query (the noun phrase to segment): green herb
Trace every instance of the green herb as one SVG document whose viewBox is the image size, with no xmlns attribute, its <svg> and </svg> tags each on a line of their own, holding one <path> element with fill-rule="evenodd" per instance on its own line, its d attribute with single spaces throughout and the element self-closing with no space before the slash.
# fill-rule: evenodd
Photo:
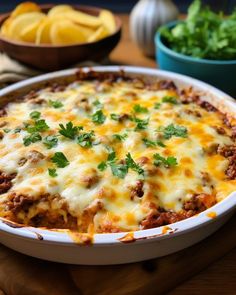
<svg viewBox="0 0 236 295">
<path fill-rule="evenodd" d="M 112 135 L 114 139 L 118 140 L 119 141 L 124 141 L 128 136 L 128 134 L 126 133 L 122 134 L 124 135 L 120 134 L 116 134 Z"/>
<path fill-rule="evenodd" d="M 120 115 L 113 113 L 111 115 L 110 113 L 110 117 L 112 120 L 119 121 L 120 119 Z"/>
<path fill-rule="evenodd" d="M 51 159 L 53 163 L 57 165 L 58 168 L 63 168 L 69 165 L 69 161 L 68 160 L 62 152 L 56 152 L 52 158 Z"/>
<path fill-rule="evenodd" d="M 54 100 L 49 100 L 49 105 L 57 109 L 58 108 L 59 108 L 63 107 L 63 103 L 61 101 L 57 100 L 53 101 Z"/>
<path fill-rule="evenodd" d="M 160 109 L 161 105 L 161 103 L 155 103 L 154 108 L 155 109 Z"/>
<path fill-rule="evenodd" d="M 94 131 L 90 131 L 92 132 L 80 134 L 77 138 L 77 142 L 81 147 L 88 148 L 92 147 L 92 142 L 94 135 Z"/>
<path fill-rule="evenodd" d="M 107 163 L 104 161 L 100 163 L 97 167 L 100 171 L 105 171 L 107 167 Z"/>
<path fill-rule="evenodd" d="M 53 177 L 53 178 L 58 176 L 57 172 L 56 174 L 56 169 L 52 168 L 48 168 L 48 172 L 51 177 Z"/>
<path fill-rule="evenodd" d="M 111 163 L 110 168 L 111 166 L 111 170 L 113 174 L 113 175 L 119 178 L 124 179 L 128 172 L 128 166 L 124 164 L 119 164 Z"/>
<path fill-rule="evenodd" d="M 144 107 L 140 106 L 142 105 L 137 104 L 136 105 L 135 104 L 133 108 L 134 112 L 139 113 L 147 113 L 148 111 L 148 109 Z"/>
<path fill-rule="evenodd" d="M 169 156 L 166 158 L 165 158 L 160 155 L 156 153 L 156 154 L 153 155 L 154 160 L 154 164 L 155 166 L 159 166 L 163 164 L 165 167 L 170 168 L 168 167 L 173 167 L 177 165 L 178 165 L 177 159 L 175 157 Z"/>
<path fill-rule="evenodd" d="M 106 117 L 103 113 L 102 110 L 100 110 L 96 111 L 92 116 L 92 119 L 93 123 L 98 124 L 99 124 L 99 125 L 104 123 L 106 119 Z"/>
<path fill-rule="evenodd" d="M 67 123 L 65 127 L 63 124 L 59 124 L 60 128 L 59 133 L 64 136 L 71 139 L 74 139 L 78 132 L 78 130 L 82 130 L 84 128 L 81 126 L 73 126 L 73 123 L 71 121 Z"/>
<path fill-rule="evenodd" d="M 198 58 L 217 60 L 232 60 L 236 59 L 236 10 L 229 17 L 225 17 L 222 13 L 215 13 L 208 7 L 203 5 L 200 0 L 195 0 L 190 6 L 188 10 L 188 15 L 185 21 L 182 21 L 173 28 L 162 27 L 160 31 L 162 38 L 166 45 L 175 51 L 186 55 Z"/>
<path fill-rule="evenodd" d="M 26 128 L 26 130 L 30 133 L 41 132 L 45 131 L 49 129 L 49 127 L 45 121 L 44 119 L 40 119 L 40 120 L 35 121 L 35 125 L 33 126 L 31 126 L 31 125 Z"/>
<path fill-rule="evenodd" d="M 4 128 L 3 130 L 5 133 L 9 133 L 11 130 L 7 128 Z"/>
<path fill-rule="evenodd" d="M 125 158 L 127 166 L 127 167 L 133 170 L 139 174 L 143 175 L 144 173 L 144 172 L 143 168 L 134 161 L 130 153 L 129 152 L 126 156 L 126 160 Z"/>
<path fill-rule="evenodd" d="M 187 132 L 188 134 L 187 128 L 183 126 L 177 126 L 179 125 L 173 126 L 175 125 L 171 124 L 166 127 L 162 128 L 161 127 L 158 131 L 164 132 L 163 133 L 165 139 L 169 139 L 173 136 L 185 138 L 187 137 Z"/>
<path fill-rule="evenodd" d="M 23 142 L 25 146 L 29 146 L 32 142 L 33 143 L 43 140 L 42 139 L 41 135 L 37 132 L 33 133 L 23 138 Z"/>
<path fill-rule="evenodd" d="M 149 119 L 145 119 L 143 120 L 136 117 L 134 117 L 133 120 L 136 124 L 137 122 L 135 129 L 135 131 L 144 130 L 147 128 L 149 121 Z"/>
<path fill-rule="evenodd" d="M 41 113 L 37 111 L 34 111 L 30 113 L 30 118 L 33 119 L 39 119 L 41 115 Z"/>
<path fill-rule="evenodd" d="M 166 146 L 162 141 L 158 140 L 154 141 L 147 139 L 143 138 L 145 139 L 142 139 L 142 140 L 145 144 L 147 147 L 154 147 L 159 146 L 164 147 Z"/>
<path fill-rule="evenodd" d="M 48 136 L 44 138 L 43 143 L 48 149 L 50 149 L 56 146 L 58 142 L 58 140 L 57 136 Z"/>
<path fill-rule="evenodd" d="M 21 132 L 21 128 L 17 127 L 19 128 L 15 128 L 14 133 L 20 133 Z"/>
<path fill-rule="evenodd" d="M 98 100 L 97 100 L 93 102 L 93 105 L 98 108 L 101 109 L 103 108 L 103 104 Z"/>
<path fill-rule="evenodd" d="M 176 98 L 172 96 L 165 96 L 162 98 L 162 102 L 167 103 L 173 104 L 177 104 L 178 103 Z"/>
</svg>

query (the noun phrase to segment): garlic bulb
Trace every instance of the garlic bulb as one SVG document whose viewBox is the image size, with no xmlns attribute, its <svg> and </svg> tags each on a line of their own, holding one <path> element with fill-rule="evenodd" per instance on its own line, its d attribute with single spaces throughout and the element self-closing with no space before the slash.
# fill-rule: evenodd
<svg viewBox="0 0 236 295">
<path fill-rule="evenodd" d="M 155 56 L 155 51 L 154 38 L 156 31 L 160 26 L 169 22 L 177 19 L 179 13 L 177 8 L 174 3 L 170 0 L 140 0 L 135 6 L 131 12 L 130 23 L 130 29 L 131 37 L 143 52 L 146 56 Z"/>
</svg>

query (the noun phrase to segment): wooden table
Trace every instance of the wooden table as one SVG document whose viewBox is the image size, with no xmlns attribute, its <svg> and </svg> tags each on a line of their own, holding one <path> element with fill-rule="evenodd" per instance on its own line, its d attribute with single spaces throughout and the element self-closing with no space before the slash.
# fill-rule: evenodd
<svg viewBox="0 0 236 295">
<path fill-rule="evenodd" d="M 194 277 L 178 287 L 174 290 L 169 293 L 169 295 L 195 295 L 202 294 L 202 295 L 209 294 L 207 295 L 214 294 L 214 295 L 221 294 L 227 294 L 231 295 L 236 294 L 236 248 L 227 255 Z M 123 22 L 123 33 L 122 40 L 118 46 L 111 55 L 111 59 L 112 63 L 117 64 L 124 64 L 138 66 L 150 67 L 154 68 L 158 66 L 157 65 L 155 60 L 144 56 L 142 53 L 130 38 L 129 29 L 129 15 L 120 15 Z M 232 234 L 236 235 L 236 230 Z"/>
<path fill-rule="evenodd" d="M 236 214 L 220 231 L 204 241 L 190 248 L 166 257 L 147 262 L 119 266 L 95 267 L 73 266 L 51 263 L 42 261 L 19 254 L 0 245 L 0 295 L 76 295 L 111 295 L 149 295 L 166 294 L 167 290 L 169 291 L 168 295 L 236 295 Z M 111 64 L 122 64 L 151 67 L 156 67 L 155 60 L 144 57 L 137 47 L 132 42 L 129 35 L 128 26 L 128 15 L 121 15 L 124 24 L 122 40 L 119 45 L 111 55 Z M 194 275 L 196 275 L 184 283 L 182 282 Z"/>
</svg>

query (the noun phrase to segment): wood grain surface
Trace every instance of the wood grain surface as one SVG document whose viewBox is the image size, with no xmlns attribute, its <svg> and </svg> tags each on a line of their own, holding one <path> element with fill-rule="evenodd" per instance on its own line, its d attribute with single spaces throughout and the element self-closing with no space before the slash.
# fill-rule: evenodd
<svg viewBox="0 0 236 295">
<path fill-rule="evenodd" d="M 177 295 L 236 295 L 236 214 L 228 223 L 215 234 L 198 244 L 182 251 L 165 257 L 145 262 L 126 265 L 114 266 L 91 267 L 66 265 L 48 262 L 26 256 L 15 252 L 0 245 L 0 295 L 122 295 L 156 295 L 160 294 Z M 137 47 L 131 42 L 128 30 L 128 15 L 121 15 L 124 25 L 122 41 L 115 51 L 111 54 L 111 62 L 115 64 L 125 64 L 152 67 L 157 67 L 154 60 L 144 57 Z"/>
</svg>

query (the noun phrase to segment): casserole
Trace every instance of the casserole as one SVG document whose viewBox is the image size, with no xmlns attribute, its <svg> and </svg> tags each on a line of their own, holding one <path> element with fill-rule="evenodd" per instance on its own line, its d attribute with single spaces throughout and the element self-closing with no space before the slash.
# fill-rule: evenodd
<svg viewBox="0 0 236 295">
<path fill-rule="evenodd" d="M 91 239 L 91 234 L 89 230 L 72 231 L 63 230 L 58 225 L 56 230 L 43 229 L 19 224 L 19 219 L 2 219 L 0 226 L 1 232 L 1 242 L 12 248 L 24 253 L 41 258 L 50 260 L 70 263 L 91 264 L 112 264 L 138 261 L 168 254 L 186 247 L 198 241 L 208 235 L 215 230 L 228 218 L 235 208 L 235 183 L 234 179 L 227 187 L 232 194 L 217 204 L 212 203 L 210 208 L 197 215 L 182 221 L 173 222 L 182 218 L 162 224 L 165 226 L 142 230 L 154 226 L 149 226 L 140 228 L 134 227 L 124 227 L 123 232 L 109 233 L 105 230 L 98 230 L 103 221 L 99 220 L 98 227 L 95 227 L 95 233 Z M 179 88 L 185 88 L 188 86 L 194 87 L 194 91 L 201 92 L 201 98 L 205 99 L 214 106 L 234 118 L 235 103 L 226 95 L 219 91 L 205 84 L 189 78 L 175 74 L 160 71 L 136 68 L 124 67 L 125 73 L 129 76 L 140 77 L 150 80 L 157 78 L 163 80 L 172 80 Z M 8 100 L 14 97 L 20 97 L 23 93 L 27 93 L 28 89 L 34 89 L 36 86 L 40 88 L 46 81 L 71 80 L 77 71 L 69 70 L 50 74 L 28 80 L 2 90 L 0 94 L 3 99 Z M 94 73 L 107 71 L 117 73 L 121 70 L 117 67 L 98 67 Z M 143 106 L 135 104 L 139 116 Z M 85 75 L 90 69 L 84 69 L 80 75 Z M 172 99 L 165 99 L 167 102 L 174 101 L 172 96 Z M 133 127 L 134 119 L 129 127 Z M 135 78 L 137 83 L 141 80 Z M 51 246 L 54 251 L 49 251 Z M 42 227 L 46 224 L 38 224 Z M 131 232 L 125 232 L 127 228 Z M 163 159 L 159 156 L 158 161 Z M 84 85 L 80 83 L 80 88 Z M 131 95 L 126 93 L 126 97 Z M 140 121 L 135 121 L 135 123 L 140 123 Z M 32 248 L 29 244 L 33 243 Z M 98 128 L 94 127 L 96 132 Z"/>
</svg>

